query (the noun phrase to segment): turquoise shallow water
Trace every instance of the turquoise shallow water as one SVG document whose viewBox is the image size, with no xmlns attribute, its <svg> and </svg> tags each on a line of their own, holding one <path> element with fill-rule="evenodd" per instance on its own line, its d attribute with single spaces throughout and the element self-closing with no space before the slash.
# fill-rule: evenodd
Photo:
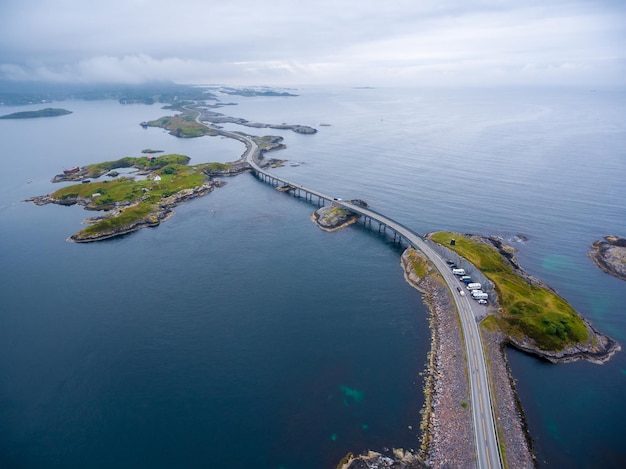
<svg viewBox="0 0 626 469">
<path fill-rule="evenodd" d="M 203 467 L 220 464 L 230 467 L 332 467 L 347 452 L 396 446 L 415 447 L 422 398 L 421 375 L 428 347 L 429 331 L 420 295 L 403 281 L 397 248 L 359 225 L 336 233 L 323 233 L 309 221 L 313 206 L 277 192 L 246 174 L 229 180 L 227 186 L 177 209 L 175 217 L 158 227 L 104 243 L 78 246 L 64 241 L 88 214 L 75 207 L 37 207 L 20 200 L 54 190 L 49 178 L 65 167 L 138 154 L 145 147 L 187 154 L 195 161 L 232 161 L 243 149 L 239 143 L 221 139 L 178 140 L 157 129 L 142 130 L 136 123 L 167 113 L 156 106 L 125 106 L 106 101 L 58 103 L 75 113 L 55 120 L 2 121 L 0 147 L 8 170 L 0 174 L 1 307 L 0 324 L 0 465 L 10 467 Z M 530 240 L 516 245 L 522 266 L 554 287 L 602 331 L 625 343 L 625 284 L 597 270 L 586 256 L 589 243 L 607 234 L 626 235 L 623 196 L 626 192 L 625 97 L 621 90 L 539 89 L 464 90 L 306 89 L 296 98 L 227 98 L 240 104 L 224 109 L 229 115 L 270 123 L 329 124 L 312 137 L 279 130 L 289 148 L 273 155 L 301 163 L 275 170 L 291 179 L 343 198 L 357 197 L 419 232 L 443 229 L 503 235 L 525 234 Z M 626 458 L 622 443 L 626 407 L 620 398 L 626 370 L 623 352 L 604 366 L 581 363 L 552 366 L 513 351 L 509 355 L 540 465 L 548 467 L 620 467 Z"/>
</svg>

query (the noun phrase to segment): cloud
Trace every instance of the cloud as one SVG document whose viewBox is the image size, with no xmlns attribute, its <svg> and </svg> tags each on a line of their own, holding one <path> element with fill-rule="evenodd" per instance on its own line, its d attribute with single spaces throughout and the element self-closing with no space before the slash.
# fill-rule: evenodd
<svg viewBox="0 0 626 469">
<path fill-rule="evenodd" d="M 617 1 L 555 0 L 548 2 L 529 0 L 524 2 L 487 0 L 426 2 L 399 0 L 385 4 L 370 0 L 320 0 L 306 3 L 278 0 L 269 3 L 250 0 L 183 0 L 176 2 L 161 0 L 111 0 L 97 3 L 74 0 L 23 0 L 0 6 L 0 79 L 135 83 L 156 79 L 188 83 L 222 82 L 248 84 L 357 83 L 468 83 L 526 83 L 557 82 L 623 83 L 626 36 L 626 7 Z"/>
</svg>

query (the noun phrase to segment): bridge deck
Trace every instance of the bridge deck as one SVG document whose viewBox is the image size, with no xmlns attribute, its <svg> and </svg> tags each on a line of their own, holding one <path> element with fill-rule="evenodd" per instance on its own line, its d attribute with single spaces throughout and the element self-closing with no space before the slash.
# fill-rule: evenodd
<svg viewBox="0 0 626 469">
<path fill-rule="evenodd" d="M 413 247 L 423 252 L 440 272 L 451 291 L 460 317 L 468 362 L 468 376 L 470 383 L 470 399 L 472 412 L 477 466 L 481 468 L 502 468 L 502 461 L 495 426 L 491 390 L 487 373 L 481 335 L 478 328 L 471 301 L 468 297 L 457 294 L 455 288 L 458 281 L 439 254 L 433 250 L 421 236 L 390 218 L 371 209 L 345 201 L 274 175 L 259 166 L 257 161 L 260 153 L 258 146 L 252 139 L 237 133 L 219 130 L 222 135 L 240 140 L 246 144 L 246 151 L 244 157 L 257 176 L 272 183 L 280 183 L 291 186 L 293 190 L 303 192 L 310 197 L 317 196 L 319 201 L 328 201 L 376 221 L 381 225 L 389 228 L 402 237 Z"/>
</svg>

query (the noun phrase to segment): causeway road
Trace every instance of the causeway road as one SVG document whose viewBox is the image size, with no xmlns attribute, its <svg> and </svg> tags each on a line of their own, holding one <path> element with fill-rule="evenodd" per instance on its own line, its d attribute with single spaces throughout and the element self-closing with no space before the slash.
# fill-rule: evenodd
<svg viewBox="0 0 626 469">
<path fill-rule="evenodd" d="M 402 225 L 375 211 L 343 201 L 334 201 L 333 203 L 340 205 L 351 211 L 356 212 L 376 220 L 391 228 L 406 239 L 413 247 L 424 253 L 439 271 L 447 284 L 453 296 L 460 317 L 466 352 L 467 369 L 470 386 L 470 399 L 472 414 L 477 467 L 489 469 L 501 468 L 502 465 L 496 431 L 491 392 L 486 366 L 483 345 L 476 318 L 481 314 L 473 309 L 478 306 L 467 294 L 461 295 L 456 287 L 462 285 L 461 291 L 465 292 L 465 285 L 452 273 L 450 268 L 442 258 L 423 238 Z"/>
<path fill-rule="evenodd" d="M 476 306 L 467 294 L 461 296 L 456 287 L 462 285 L 441 256 L 420 236 L 397 222 L 375 211 L 302 186 L 272 174 L 261 168 L 257 162 L 259 155 L 259 147 L 251 138 L 235 132 L 214 129 L 224 136 L 236 139 L 246 144 L 246 151 L 242 156 L 255 171 L 298 189 L 305 191 L 354 212 L 370 218 L 392 229 L 414 247 L 424 253 L 439 271 L 452 293 L 460 317 L 466 352 L 467 369 L 470 386 L 470 402 L 473 420 L 473 429 L 476 454 L 476 467 L 483 469 L 498 469 L 502 467 L 502 463 L 496 431 L 491 392 L 487 371 L 483 346 L 476 319 L 480 314 L 472 309 Z"/>
</svg>

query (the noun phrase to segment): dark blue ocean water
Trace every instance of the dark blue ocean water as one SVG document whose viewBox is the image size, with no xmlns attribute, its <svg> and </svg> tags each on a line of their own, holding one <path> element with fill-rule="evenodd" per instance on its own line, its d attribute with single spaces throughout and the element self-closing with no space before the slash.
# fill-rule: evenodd
<svg viewBox="0 0 626 469">
<path fill-rule="evenodd" d="M 77 245 L 64 241 L 89 214 L 76 207 L 36 206 L 19 201 L 55 190 L 49 179 L 66 167 L 139 154 L 146 147 L 187 154 L 193 162 L 233 160 L 244 150 L 239 143 L 223 139 L 178 140 L 157 129 L 143 129 L 136 124 L 168 113 L 157 106 L 126 105 L 105 101 L 55 103 L 75 113 L 51 119 L 0 122 L 0 152 L 5 169 L 0 176 L 0 257 L 2 269 L 0 327 L 0 467 L 233 467 L 304 468 L 333 467 L 346 452 L 395 446 L 416 447 L 422 397 L 422 376 L 430 336 L 421 296 L 403 281 L 397 248 L 360 226 L 334 233 L 321 232 L 309 220 L 313 206 L 277 192 L 246 174 L 228 180 L 227 186 L 177 209 L 174 217 L 159 227 L 104 243 Z M 589 244 L 607 234 L 626 235 L 626 103 L 624 90 L 548 89 L 445 90 L 441 89 L 305 89 L 295 98 L 226 98 L 240 104 L 223 109 L 229 115 L 270 123 L 327 124 L 313 136 L 270 130 L 284 137 L 288 148 L 273 155 L 301 164 L 275 170 L 282 175 L 340 197 L 358 198 L 421 233 L 441 229 L 511 236 L 522 232 L 530 241 L 516 244 L 522 266 L 554 287 L 600 330 L 626 343 L 626 284 L 597 270 L 586 256 Z M 552 366 L 512 351 L 509 356 L 539 462 L 546 467 L 620 467 L 626 459 L 623 443 L 626 406 L 621 397 L 626 378 L 624 352 L 603 366 L 580 363 Z"/>
</svg>

